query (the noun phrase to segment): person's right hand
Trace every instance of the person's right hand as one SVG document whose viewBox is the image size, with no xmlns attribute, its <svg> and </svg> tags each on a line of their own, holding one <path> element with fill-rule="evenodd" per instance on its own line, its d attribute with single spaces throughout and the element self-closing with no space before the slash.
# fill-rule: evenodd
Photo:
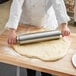
<svg viewBox="0 0 76 76">
<path fill-rule="evenodd" d="M 9 45 L 10 44 L 11 45 L 16 44 L 17 40 L 16 42 L 16 30 L 12 29 L 10 29 L 9 32 L 7 41 Z"/>
</svg>

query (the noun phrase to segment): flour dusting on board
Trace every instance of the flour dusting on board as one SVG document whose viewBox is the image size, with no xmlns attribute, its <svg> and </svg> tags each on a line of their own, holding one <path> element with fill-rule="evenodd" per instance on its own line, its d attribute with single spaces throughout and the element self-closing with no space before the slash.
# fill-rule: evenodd
<svg viewBox="0 0 76 76">
<path fill-rule="evenodd" d="M 19 56 L 19 54 L 14 51 L 11 47 L 7 46 L 8 47 L 3 47 L 3 48 L 7 54 L 9 54 L 13 56 Z"/>
<path fill-rule="evenodd" d="M 8 55 L 10 55 L 19 59 L 24 61 L 29 59 L 31 58 L 25 57 L 21 55 L 15 51 L 13 50 L 11 46 L 5 46 L 7 47 L 2 47 L 3 50 L 4 48 L 5 53 Z"/>
</svg>

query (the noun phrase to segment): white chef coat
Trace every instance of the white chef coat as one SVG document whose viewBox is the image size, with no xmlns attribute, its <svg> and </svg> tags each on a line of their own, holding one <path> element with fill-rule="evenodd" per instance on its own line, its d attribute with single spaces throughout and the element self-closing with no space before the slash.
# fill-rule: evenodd
<svg viewBox="0 0 76 76">
<path fill-rule="evenodd" d="M 17 28 L 19 24 L 20 23 L 25 24 L 29 24 L 37 26 L 43 26 L 44 28 L 48 28 L 52 30 L 55 30 L 58 26 L 58 22 L 59 24 L 61 23 L 68 22 L 70 20 L 66 12 L 66 10 L 65 5 L 63 0 L 13 0 L 10 11 L 10 15 L 8 21 L 6 25 L 6 28 L 12 28 L 17 29 Z"/>
</svg>

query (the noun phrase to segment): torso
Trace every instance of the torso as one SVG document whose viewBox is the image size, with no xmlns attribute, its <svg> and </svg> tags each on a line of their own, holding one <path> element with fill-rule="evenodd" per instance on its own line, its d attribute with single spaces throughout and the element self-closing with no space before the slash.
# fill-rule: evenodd
<svg viewBox="0 0 76 76">
<path fill-rule="evenodd" d="M 20 23 L 27 24 L 35 25 L 40 26 L 48 26 L 52 28 L 54 27 L 52 26 L 57 27 L 57 21 L 55 15 L 55 13 L 51 4 L 51 2 L 49 6 L 49 2 L 51 0 L 25 0 L 24 4 L 23 5 L 23 11 L 21 16 Z M 47 5 L 48 5 L 48 6 L 47 7 Z"/>
</svg>

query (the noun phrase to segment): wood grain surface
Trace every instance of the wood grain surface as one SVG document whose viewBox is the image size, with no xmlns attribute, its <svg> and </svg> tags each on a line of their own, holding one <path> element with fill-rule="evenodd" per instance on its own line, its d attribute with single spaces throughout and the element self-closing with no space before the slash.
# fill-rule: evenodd
<svg viewBox="0 0 76 76">
<path fill-rule="evenodd" d="M 18 66 L 26 68 L 28 68 L 44 72 L 57 75 L 62 76 L 76 76 L 76 69 L 72 64 L 71 59 L 73 54 L 76 53 L 76 34 L 74 34 L 74 33 L 69 36 L 68 38 L 71 42 L 70 48 L 69 49 L 67 55 L 63 58 L 54 62 L 44 62 L 36 59 L 32 59 L 30 58 L 24 57 L 20 55 L 13 50 L 10 45 L 7 44 L 7 40 L 8 32 L 6 29 L 0 37 L 0 62 L 6 63 L 9 64 Z M 21 34 L 34 30 L 36 32 L 38 30 L 43 31 L 43 29 L 39 29 L 42 27 L 36 27 L 28 26 L 24 25 L 26 26 L 19 26 L 17 33 L 17 34 Z"/>
</svg>

